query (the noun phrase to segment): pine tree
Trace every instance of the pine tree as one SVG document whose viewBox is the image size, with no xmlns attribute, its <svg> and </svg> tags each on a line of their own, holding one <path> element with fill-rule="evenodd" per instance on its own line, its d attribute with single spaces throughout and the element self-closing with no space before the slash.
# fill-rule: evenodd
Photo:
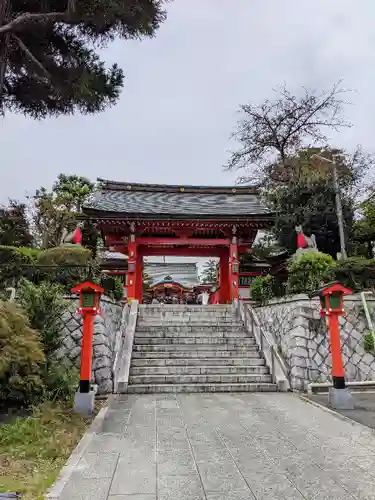
<svg viewBox="0 0 375 500">
<path fill-rule="evenodd" d="M 99 112 L 117 101 L 123 84 L 123 73 L 116 63 L 107 69 L 93 47 L 103 46 L 116 38 L 126 40 L 152 36 L 165 18 L 165 13 L 162 7 L 163 0 L 46 0 L 42 1 L 30 0 L 0 0 L 0 114 L 9 111 L 20 112 L 35 118 L 80 112 L 89 114 Z"/>
</svg>

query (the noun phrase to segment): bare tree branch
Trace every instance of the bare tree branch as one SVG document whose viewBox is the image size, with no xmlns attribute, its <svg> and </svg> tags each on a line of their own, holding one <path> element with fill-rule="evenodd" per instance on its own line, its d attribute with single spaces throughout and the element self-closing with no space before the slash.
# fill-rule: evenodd
<svg viewBox="0 0 375 500">
<path fill-rule="evenodd" d="M 266 100 L 259 105 L 247 104 L 240 107 L 244 118 L 239 122 L 237 130 L 232 136 L 240 143 L 239 149 L 232 152 L 227 168 L 232 169 L 251 168 L 255 165 L 266 167 L 271 162 L 280 161 L 285 167 L 297 150 L 310 141 L 314 143 L 324 145 L 327 140 L 325 129 L 337 130 L 351 125 L 342 116 L 342 110 L 346 103 L 341 96 L 347 92 L 340 87 L 341 82 L 337 82 L 330 90 L 321 93 L 305 88 L 300 96 L 293 95 L 285 85 L 278 89 L 279 96 L 274 100 Z"/>
</svg>

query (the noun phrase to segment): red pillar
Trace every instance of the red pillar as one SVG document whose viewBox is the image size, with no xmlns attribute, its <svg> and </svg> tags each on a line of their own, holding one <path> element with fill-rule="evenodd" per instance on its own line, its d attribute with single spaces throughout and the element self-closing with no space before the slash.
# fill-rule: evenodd
<svg viewBox="0 0 375 500">
<path fill-rule="evenodd" d="M 220 257 L 220 304 L 226 304 L 229 300 L 229 264 L 228 266 L 229 260 L 229 254 L 226 250 Z"/>
<path fill-rule="evenodd" d="M 345 381 L 343 359 L 342 361 L 341 345 L 338 314 L 331 312 L 328 316 L 328 322 L 330 333 L 330 341 L 332 364 L 332 372 L 333 386 L 338 389 L 345 388 Z"/>
<path fill-rule="evenodd" d="M 135 299 L 137 294 L 136 286 L 137 268 L 136 270 L 137 264 L 137 247 L 136 242 L 135 235 L 131 234 L 129 238 L 128 249 L 128 294 L 127 292 L 128 301 Z"/>
<path fill-rule="evenodd" d="M 231 301 L 238 300 L 239 296 L 239 266 L 238 253 L 237 238 L 234 236 L 230 245 L 230 256 L 229 261 L 230 270 L 229 272 L 230 278 L 231 296 L 230 294 Z"/>
<path fill-rule="evenodd" d="M 136 290 L 136 294 L 135 298 L 141 303 L 142 303 L 143 287 L 143 275 L 142 271 L 143 265 L 143 258 L 140 252 L 138 250 L 136 257 L 136 285 L 135 283 Z"/>
<path fill-rule="evenodd" d="M 91 312 L 85 312 L 83 315 L 83 322 L 82 345 L 81 357 L 80 376 L 80 393 L 90 393 L 90 387 L 92 367 L 92 352 L 93 334 L 94 314 Z"/>
</svg>

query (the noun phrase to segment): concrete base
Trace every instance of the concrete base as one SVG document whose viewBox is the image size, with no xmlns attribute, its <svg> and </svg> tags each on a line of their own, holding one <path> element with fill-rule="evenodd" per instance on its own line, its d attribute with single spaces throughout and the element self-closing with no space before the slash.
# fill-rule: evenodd
<svg viewBox="0 0 375 500">
<path fill-rule="evenodd" d="M 351 394 L 347 388 L 341 389 L 337 389 L 332 386 L 329 390 L 328 402 L 330 407 L 334 409 L 343 410 L 354 410 L 354 403 L 353 398 Z"/>
<path fill-rule="evenodd" d="M 84 393 L 76 392 L 74 402 L 74 411 L 79 414 L 85 417 L 89 417 L 93 414 L 95 399 L 95 391 L 91 391 L 88 393 Z"/>
</svg>

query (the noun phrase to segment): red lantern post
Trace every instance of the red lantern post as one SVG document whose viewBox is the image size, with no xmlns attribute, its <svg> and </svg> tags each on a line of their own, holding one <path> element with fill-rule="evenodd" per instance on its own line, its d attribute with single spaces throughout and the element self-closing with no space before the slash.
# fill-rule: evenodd
<svg viewBox="0 0 375 500">
<path fill-rule="evenodd" d="M 88 281 L 78 285 L 72 289 L 72 293 L 80 294 L 80 304 L 76 311 L 83 316 L 83 324 L 82 343 L 81 358 L 80 377 L 79 390 L 76 394 L 74 408 L 77 412 L 86 415 L 90 415 L 93 410 L 95 394 L 90 389 L 92 365 L 92 352 L 94 317 L 100 313 L 100 296 L 105 292 L 102 288 Z"/>
<path fill-rule="evenodd" d="M 354 409 L 353 398 L 346 388 L 344 368 L 342 357 L 341 346 L 339 323 L 339 317 L 343 312 L 343 299 L 344 295 L 352 294 L 352 291 L 346 288 L 339 283 L 326 284 L 328 285 L 312 294 L 319 297 L 321 302 L 321 309 L 320 314 L 327 317 L 330 334 L 330 341 L 332 364 L 332 376 L 333 386 L 329 392 L 329 404 L 336 409 Z"/>
</svg>

